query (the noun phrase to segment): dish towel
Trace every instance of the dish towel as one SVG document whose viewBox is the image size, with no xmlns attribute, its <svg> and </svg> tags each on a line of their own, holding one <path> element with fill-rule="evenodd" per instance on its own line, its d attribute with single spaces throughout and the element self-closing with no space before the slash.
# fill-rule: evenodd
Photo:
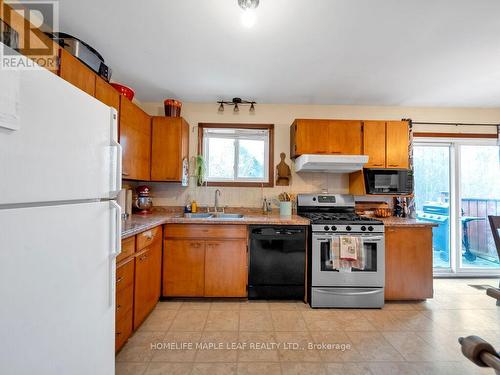
<svg viewBox="0 0 500 375">
<path fill-rule="evenodd" d="M 351 267 L 360 270 L 364 270 L 366 265 L 366 255 L 362 237 L 356 237 L 358 244 L 357 260 L 351 262 Z"/>
<path fill-rule="evenodd" d="M 350 236 L 340 236 L 340 259 L 348 261 L 357 261 L 359 252 L 360 251 L 358 237 Z"/>
<path fill-rule="evenodd" d="M 340 240 L 337 236 L 336 238 L 332 238 L 330 244 L 330 257 L 332 264 L 332 268 L 337 271 L 340 267 Z"/>
</svg>

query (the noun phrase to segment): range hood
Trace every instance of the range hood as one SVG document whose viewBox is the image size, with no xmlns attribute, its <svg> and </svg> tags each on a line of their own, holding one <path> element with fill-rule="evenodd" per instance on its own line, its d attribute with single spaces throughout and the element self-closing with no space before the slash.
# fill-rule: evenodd
<svg viewBox="0 0 500 375">
<path fill-rule="evenodd" d="M 305 154 L 296 158 L 295 162 L 296 172 L 314 172 L 337 173 L 349 173 L 362 170 L 364 165 L 368 162 L 369 157 L 366 155 L 329 155 Z"/>
</svg>

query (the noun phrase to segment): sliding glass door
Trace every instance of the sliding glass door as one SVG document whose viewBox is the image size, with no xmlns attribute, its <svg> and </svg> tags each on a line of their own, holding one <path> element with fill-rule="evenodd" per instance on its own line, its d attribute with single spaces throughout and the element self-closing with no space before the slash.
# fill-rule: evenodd
<svg viewBox="0 0 500 375">
<path fill-rule="evenodd" d="M 435 274 L 480 275 L 500 273 L 500 264 L 489 226 L 487 215 L 500 215 L 500 159 L 499 148 L 494 142 L 457 140 L 433 140 L 424 138 L 416 140 L 414 150 L 415 198 L 417 210 L 417 219 L 432 222 L 437 225 L 433 230 L 433 262 Z"/>
<path fill-rule="evenodd" d="M 499 267 L 498 256 L 488 220 L 488 215 L 500 216 L 500 173 L 499 146 L 474 144 L 476 145 L 463 144 L 458 146 L 459 162 L 459 187 L 458 191 L 460 214 L 459 231 L 461 236 L 460 247 L 461 255 L 459 265 L 459 270 L 482 269 L 494 269 Z"/>
</svg>

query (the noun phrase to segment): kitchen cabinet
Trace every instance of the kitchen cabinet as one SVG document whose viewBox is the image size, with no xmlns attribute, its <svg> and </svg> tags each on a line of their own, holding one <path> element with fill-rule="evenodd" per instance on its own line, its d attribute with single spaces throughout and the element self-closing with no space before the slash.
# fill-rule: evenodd
<svg viewBox="0 0 500 375">
<path fill-rule="evenodd" d="M 122 240 L 122 253 L 117 257 L 116 278 L 115 347 L 116 353 L 120 350 L 134 331 L 138 329 L 140 325 L 154 308 L 160 297 L 161 293 L 162 241 L 162 227 L 159 226 Z"/>
<path fill-rule="evenodd" d="M 363 154 L 369 156 L 368 163 L 364 165 L 367 168 L 385 168 L 386 164 L 386 123 L 383 121 L 363 121 Z"/>
<path fill-rule="evenodd" d="M 362 148 L 362 125 L 361 121 L 355 120 L 312 120 L 296 119 L 291 127 L 291 148 L 290 153 L 293 158 L 305 154 L 330 154 L 357 155 L 361 154 Z"/>
<path fill-rule="evenodd" d="M 183 182 L 187 185 L 188 162 L 189 134 L 189 125 L 182 117 L 163 117 L 157 116 L 152 118 L 152 144 L 151 167 L 151 181 Z"/>
<path fill-rule="evenodd" d="M 134 284 L 134 273 L 135 271 L 133 258 L 131 258 L 118 264 L 116 270 L 116 288 L 115 335 L 115 351 L 119 351 L 126 342 L 132 333 L 133 327 L 133 306 Z"/>
<path fill-rule="evenodd" d="M 191 240 L 187 239 L 166 239 L 164 243 L 163 270 L 163 296 L 168 297 L 180 296 L 189 297 L 200 297 L 204 296 L 205 264 L 205 245 L 204 241 L 195 239 Z"/>
<path fill-rule="evenodd" d="M 396 168 L 405 169 L 409 168 L 409 126 L 407 121 L 388 121 L 386 124 L 386 168 Z"/>
<path fill-rule="evenodd" d="M 120 96 L 120 111 L 119 115 L 120 129 L 120 144 L 122 145 L 123 153 L 122 159 L 123 177 L 125 179 L 147 181 L 150 179 L 151 141 L 151 123 L 150 116 L 124 96 Z"/>
<path fill-rule="evenodd" d="M 189 224 L 170 224 L 165 226 L 164 234 L 165 236 L 163 260 L 163 296 L 168 297 L 245 297 L 247 293 L 247 246 L 246 242 L 247 230 L 245 225 Z"/>
<path fill-rule="evenodd" d="M 247 294 L 246 285 L 247 287 L 247 252 L 246 241 L 242 240 L 220 240 L 218 241 L 206 241 L 205 258 L 205 291 L 204 295 L 207 297 L 245 297 Z"/>
<path fill-rule="evenodd" d="M 68 52 L 64 49 L 60 49 L 60 57 L 59 76 L 88 94 L 94 97 L 96 86 L 96 74 Z"/>
<path fill-rule="evenodd" d="M 138 252 L 135 258 L 135 277 L 134 300 L 134 330 L 136 330 L 154 308 L 160 297 L 161 291 L 161 262 L 162 240 L 160 235 L 159 237 L 146 247 Z"/>
<path fill-rule="evenodd" d="M 419 227 L 411 226 L 398 227 L 386 226 L 385 231 L 385 300 L 419 300 L 433 297 L 432 233 L 432 226 Z"/>
<path fill-rule="evenodd" d="M 119 92 L 114 89 L 111 85 L 101 78 L 96 76 L 95 91 L 95 98 L 107 105 L 114 108 L 119 112 L 120 104 L 120 96 Z"/>
</svg>

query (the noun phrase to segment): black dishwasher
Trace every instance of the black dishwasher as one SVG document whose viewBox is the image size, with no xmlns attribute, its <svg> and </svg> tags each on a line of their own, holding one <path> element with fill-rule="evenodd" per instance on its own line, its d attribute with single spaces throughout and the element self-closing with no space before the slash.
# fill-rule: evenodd
<svg viewBox="0 0 500 375">
<path fill-rule="evenodd" d="M 250 226 L 250 257 L 248 299 L 292 299 L 303 300 L 305 292 L 304 281 L 305 283 L 306 228 L 299 226 Z"/>
</svg>

